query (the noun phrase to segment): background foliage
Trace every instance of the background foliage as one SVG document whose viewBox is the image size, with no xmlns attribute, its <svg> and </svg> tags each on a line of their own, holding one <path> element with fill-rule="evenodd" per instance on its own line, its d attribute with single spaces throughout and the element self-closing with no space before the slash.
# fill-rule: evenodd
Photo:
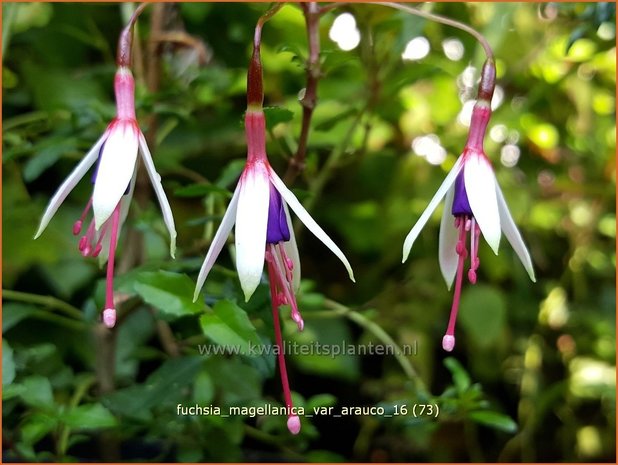
<svg viewBox="0 0 618 465">
<path fill-rule="evenodd" d="M 245 151 L 243 121 L 246 68 L 254 26 L 265 4 L 177 4 L 165 7 L 158 26 L 151 6 L 140 21 L 136 63 L 138 119 L 148 137 L 180 230 L 178 259 L 168 260 L 165 230 L 148 184 L 140 186 L 121 240 L 116 288 L 123 301 L 119 326 L 109 333 L 98 322 L 103 300 L 103 272 L 95 261 L 82 259 L 70 230 L 92 188 L 87 181 L 77 187 L 39 240 L 30 240 L 49 197 L 114 116 L 112 85 L 116 39 L 131 6 L 116 4 L 3 4 L 3 460 L 258 461 L 262 460 L 369 461 L 615 461 L 615 12 L 613 4 L 436 3 L 428 8 L 470 24 L 486 34 L 498 57 L 499 97 L 485 145 L 507 199 L 532 253 L 539 282 L 531 284 L 506 241 L 496 257 L 483 242 L 479 284 L 464 287 L 456 350 L 450 358 L 439 347 L 452 299 L 440 276 L 437 257 L 438 215 L 426 227 L 405 266 L 401 264 L 401 243 L 464 145 L 467 130 L 460 117 L 464 102 L 474 97 L 474 71 L 482 62 L 481 50 L 469 35 L 374 5 L 338 7 L 320 20 L 322 70 L 306 168 L 292 187 L 346 252 L 355 270 L 358 285 L 350 284 L 339 262 L 307 232 L 299 229 L 304 279 L 300 304 L 308 327 L 299 335 L 284 311 L 285 338 L 302 342 L 408 344 L 418 348 L 412 356 L 287 357 L 296 403 L 307 406 L 382 406 L 392 414 L 395 405 L 439 404 L 439 417 L 305 417 L 300 436 L 290 436 L 281 417 L 177 416 L 176 405 L 280 405 L 283 399 L 273 356 L 200 355 L 198 345 L 273 340 L 267 283 L 263 283 L 249 303 L 244 304 L 230 254 L 224 252 L 205 287 L 205 301 L 190 303 L 196 273 L 242 167 Z M 296 147 L 301 118 L 299 93 L 305 85 L 306 36 L 301 8 L 287 5 L 265 26 L 263 53 L 271 162 L 281 175 Z M 335 18 L 345 10 L 354 13 L 361 44 L 343 52 L 328 35 Z M 420 60 L 402 60 L 406 44 L 417 35 L 426 37 L 432 50 Z M 442 50 L 445 39 L 457 39 L 464 50 L 460 60 L 449 59 Z"/>
</svg>

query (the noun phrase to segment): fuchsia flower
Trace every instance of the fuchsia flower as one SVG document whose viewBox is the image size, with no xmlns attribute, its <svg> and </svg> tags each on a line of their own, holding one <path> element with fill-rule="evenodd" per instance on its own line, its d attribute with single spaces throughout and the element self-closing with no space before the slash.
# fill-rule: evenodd
<svg viewBox="0 0 618 465">
<path fill-rule="evenodd" d="M 93 217 L 78 244 L 80 252 L 86 257 L 99 257 L 102 263 L 108 261 L 107 272 L 106 295 L 105 308 L 103 312 L 103 323 L 110 328 L 115 325 L 116 312 L 113 300 L 113 281 L 114 259 L 119 231 L 126 217 L 135 184 L 139 151 L 162 209 L 164 220 L 170 235 L 170 254 L 174 258 L 176 233 L 172 213 L 145 139 L 136 121 L 134 103 L 134 80 L 131 72 L 126 66 L 120 66 L 117 71 L 114 83 L 117 107 L 117 114 L 104 133 L 73 171 L 69 175 L 51 199 L 41 220 L 35 239 L 41 235 L 60 206 L 79 181 L 97 161 L 97 165 L 92 176 L 93 193 L 80 217 L 73 226 L 73 235 L 79 235 L 82 231 L 84 221 L 92 209 Z"/>
<path fill-rule="evenodd" d="M 503 195 L 495 177 L 491 164 L 483 149 L 483 142 L 486 129 L 491 113 L 490 103 L 495 81 L 495 67 L 491 59 L 484 64 L 478 99 L 473 109 L 469 135 L 464 150 L 419 219 L 405 239 L 403 250 L 403 263 L 407 260 L 414 242 L 441 200 L 446 197 L 440 228 L 439 243 L 439 260 L 441 271 L 449 289 L 456 277 L 454 298 L 447 330 L 442 342 L 443 350 L 452 351 L 455 344 L 454 330 L 459 304 L 464 266 L 466 259 L 470 253 L 470 268 L 468 272 L 468 279 L 472 284 L 476 283 L 477 277 L 476 273 L 480 263 L 478 256 L 479 237 L 481 233 L 497 256 L 502 231 L 527 271 L 532 281 L 536 281 L 530 255 L 510 213 Z M 470 233 L 470 250 L 466 250 L 466 240 Z"/>
<path fill-rule="evenodd" d="M 293 408 L 285 365 L 278 310 L 279 306 L 287 304 L 291 307 L 291 316 L 301 331 L 304 325 L 295 297 L 300 283 L 300 261 L 289 212 L 288 205 L 314 235 L 320 239 L 343 263 L 352 282 L 354 278 L 352 269 L 345 255 L 305 209 L 270 166 L 265 149 L 265 117 L 261 110 L 249 108 L 246 113 L 245 120 L 248 151 L 246 164 L 227 210 L 214 237 L 198 276 L 194 296 L 196 301 L 204 283 L 232 228 L 235 224 L 236 265 L 245 299 L 249 300 L 260 282 L 265 260 L 269 274 L 276 340 L 279 347 L 278 355 L 282 382 L 288 408 Z M 288 429 L 296 435 L 300 429 L 300 421 L 297 415 L 289 415 Z"/>
<path fill-rule="evenodd" d="M 270 166 L 265 149 L 265 118 L 262 110 L 248 109 L 245 117 L 246 133 L 248 149 L 247 161 L 227 210 L 215 235 L 199 273 L 194 298 L 198 297 L 201 289 L 232 228 L 235 223 L 236 266 L 246 301 L 250 298 L 259 284 L 264 266 L 266 244 L 275 245 L 286 269 L 294 270 L 285 288 L 292 292 L 296 290 L 300 281 L 300 264 L 298 258 L 298 252 L 288 209 L 288 205 L 309 229 L 319 239 L 342 261 L 348 272 L 350 279 L 354 280 L 353 274 L 350 264 L 341 250 L 315 221 Z M 300 324 L 299 315 L 294 314 L 294 319 Z M 283 274 L 283 268 L 277 267 Z"/>
<path fill-rule="evenodd" d="M 260 283 L 265 260 L 268 269 L 277 354 L 280 373 L 288 414 L 287 427 L 292 434 L 298 434 L 301 428 L 300 419 L 293 406 L 286 367 L 279 316 L 280 305 L 290 305 L 291 316 L 301 331 L 305 325 L 297 305 L 296 296 L 300 282 L 300 261 L 289 212 L 288 205 L 314 235 L 320 239 L 343 263 L 348 272 L 350 279 L 354 282 L 354 275 L 348 260 L 340 249 L 310 215 L 270 166 L 267 156 L 265 144 L 266 125 L 262 105 L 263 99 L 261 62 L 259 49 L 260 37 L 264 16 L 260 20 L 256 28 L 253 54 L 248 71 L 247 94 L 248 107 L 245 116 L 245 127 L 247 142 L 247 161 L 227 210 L 210 246 L 198 276 L 194 296 L 195 302 L 216 259 L 226 242 L 228 236 L 235 224 L 236 266 L 242 288 L 247 302 Z"/>
</svg>

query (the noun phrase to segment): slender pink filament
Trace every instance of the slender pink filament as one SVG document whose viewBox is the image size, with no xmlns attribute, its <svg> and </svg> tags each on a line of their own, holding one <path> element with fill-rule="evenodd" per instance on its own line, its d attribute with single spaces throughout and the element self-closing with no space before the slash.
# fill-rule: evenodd
<svg viewBox="0 0 618 465">
<path fill-rule="evenodd" d="M 85 235 L 80 239 L 79 244 L 79 249 L 82 255 L 82 256 L 86 257 L 90 256 L 93 250 L 93 241 L 95 233 L 95 224 L 93 219 L 90 223 L 88 227 Z"/>
<path fill-rule="evenodd" d="M 280 299 L 281 303 L 290 305 L 291 309 L 291 316 L 301 332 L 304 327 L 304 323 L 298 307 L 294 293 L 292 280 L 293 276 L 292 268 L 293 264 L 286 254 L 282 243 L 269 244 L 270 252 L 274 267 L 276 284 L 279 289 L 283 293 L 284 299 Z"/>
<path fill-rule="evenodd" d="M 83 223 L 84 220 L 92 205 L 92 196 L 87 203 L 79 219 L 74 223 L 73 228 L 73 235 L 78 235 L 81 231 Z"/>
<path fill-rule="evenodd" d="M 91 255 L 93 257 L 97 257 L 101 251 L 102 249 L 102 243 L 103 241 L 108 228 L 109 222 L 110 221 L 106 221 L 101 228 L 97 242 Z"/>
<path fill-rule="evenodd" d="M 478 246 L 480 233 L 480 229 L 474 218 L 471 218 L 471 250 L 470 269 L 468 272 L 468 278 L 471 284 L 475 284 L 477 280 L 476 272 L 480 264 L 480 261 L 478 257 Z"/>
<path fill-rule="evenodd" d="M 114 262 L 119 225 L 120 210 L 121 206 L 121 202 L 120 200 L 112 215 L 112 227 L 110 239 L 106 279 L 106 298 L 104 314 L 104 319 L 108 327 L 113 327 L 115 322 L 115 312 L 113 290 Z"/>
</svg>

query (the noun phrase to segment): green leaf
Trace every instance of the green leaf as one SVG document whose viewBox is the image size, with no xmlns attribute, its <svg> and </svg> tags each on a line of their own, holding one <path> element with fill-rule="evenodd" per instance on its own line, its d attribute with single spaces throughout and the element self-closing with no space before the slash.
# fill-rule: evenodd
<svg viewBox="0 0 618 465">
<path fill-rule="evenodd" d="M 454 357 L 448 357 L 444 360 L 444 364 L 451 373 L 452 375 L 453 381 L 459 393 L 463 393 L 470 387 L 471 383 L 470 378 L 468 374 L 464 368 Z"/>
<path fill-rule="evenodd" d="M 165 314 L 174 317 L 180 317 L 201 312 L 203 308 L 203 304 L 199 302 L 192 302 L 195 284 L 187 275 L 164 271 L 156 272 L 144 272 L 139 274 L 134 285 L 135 290 L 146 302 Z"/>
<path fill-rule="evenodd" d="M 2 386 L 7 385 L 12 383 L 15 377 L 15 365 L 13 357 L 13 350 L 4 338 L 2 341 Z"/>
<path fill-rule="evenodd" d="M 102 400 L 104 405 L 117 414 L 148 421 L 152 416 L 152 409 L 167 402 L 180 401 L 184 396 L 182 388 L 191 384 L 199 371 L 202 363 L 201 357 L 183 357 L 166 361 L 159 369 L 150 375 L 144 384 L 129 387 L 115 392 Z"/>
<path fill-rule="evenodd" d="M 498 430 L 509 433 L 514 433 L 517 431 L 518 427 L 517 423 L 507 415 L 498 412 L 490 411 L 475 411 L 468 414 L 469 418 L 478 423 L 492 428 Z"/>
<path fill-rule="evenodd" d="M 320 122 L 320 123 L 315 126 L 316 131 L 324 132 L 332 130 L 334 126 L 352 116 L 358 113 L 358 109 L 351 108 L 346 110 Z"/>
<path fill-rule="evenodd" d="M 201 371 L 197 377 L 194 384 L 193 396 L 193 400 L 197 403 L 204 405 L 210 404 L 214 398 L 215 392 L 215 387 L 211 375 L 206 371 Z"/>
<path fill-rule="evenodd" d="M 33 407 L 49 407 L 54 405 L 54 402 L 52 388 L 49 380 L 42 376 L 36 376 L 36 375 L 27 378 L 21 383 L 25 388 L 21 395 L 22 398 L 25 403 Z"/>
<path fill-rule="evenodd" d="M 221 396 L 221 403 L 223 406 L 234 405 L 245 405 L 250 401 L 258 399 L 260 395 L 260 389 L 261 383 L 257 370 L 236 358 L 212 357 L 205 362 L 206 367 L 211 376 Z"/>
<path fill-rule="evenodd" d="M 50 432 L 55 429 L 58 423 L 56 419 L 46 414 L 37 412 L 29 416 L 21 428 L 21 440 L 28 445 L 33 445 L 35 444 Z"/>
<path fill-rule="evenodd" d="M 485 348 L 490 346 L 499 341 L 502 334 L 506 320 L 506 304 L 504 296 L 500 291 L 486 285 L 478 285 L 467 288 L 462 295 L 460 307 L 460 321 L 469 336 L 473 339 L 475 344 Z"/>
<path fill-rule="evenodd" d="M 306 406 L 306 410 L 311 411 L 315 408 L 322 407 L 327 407 L 336 405 L 338 399 L 334 395 L 326 393 L 324 394 L 320 394 L 313 396 L 307 400 Z"/>
<path fill-rule="evenodd" d="M 3 334 L 10 329 L 29 316 L 37 312 L 37 308 L 31 305 L 16 303 L 7 303 L 3 305 L 2 318 L 2 332 Z"/>
<path fill-rule="evenodd" d="M 280 107 L 264 107 L 264 113 L 265 115 L 267 128 L 270 130 L 280 123 L 285 123 L 290 121 L 293 119 L 294 113 L 287 109 Z"/>
<path fill-rule="evenodd" d="M 208 194 L 212 193 L 216 193 L 221 195 L 227 198 L 231 198 L 232 194 L 226 189 L 212 184 L 193 184 L 179 188 L 174 191 L 174 195 L 181 197 L 202 197 Z"/>
<path fill-rule="evenodd" d="M 72 428 L 77 429 L 98 429 L 115 427 L 118 424 L 116 419 L 109 410 L 100 404 L 84 404 L 71 409 L 62 416 L 61 421 Z"/>
<path fill-rule="evenodd" d="M 228 186 L 238 179 L 245 166 L 245 160 L 234 160 L 227 165 L 223 170 L 216 182 L 216 185 L 222 188 Z"/>
<path fill-rule="evenodd" d="M 232 351 L 240 350 L 241 354 L 252 355 L 250 345 L 259 345 L 260 341 L 255 328 L 244 310 L 234 303 L 227 300 L 220 300 L 214 307 L 211 313 L 206 313 L 200 317 L 200 323 L 203 333 L 209 338 L 218 344 L 226 346 Z"/>
<path fill-rule="evenodd" d="M 74 152 L 76 150 L 75 141 L 71 139 L 72 140 L 64 140 L 61 142 L 55 140 L 52 142 L 48 143 L 32 157 L 28 159 L 23 169 L 23 176 L 26 182 L 31 182 L 35 180 L 46 170 L 55 163 L 66 153 Z"/>
</svg>

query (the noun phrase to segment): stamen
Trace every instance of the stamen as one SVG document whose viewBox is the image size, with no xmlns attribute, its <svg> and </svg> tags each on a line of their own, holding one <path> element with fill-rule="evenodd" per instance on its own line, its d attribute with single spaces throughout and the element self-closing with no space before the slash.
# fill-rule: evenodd
<svg viewBox="0 0 618 465">
<path fill-rule="evenodd" d="M 99 236 L 97 242 L 93 251 L 91 255 L 93 257 L 97 257 L 100 253 L 102 249 L 102 242 L 104 239 L 109 223 L 109 221 L 106 221 L 103 225 L 99 233 Z"/>
<path fill-rule="evenodd" d="M 272 253 L 273 260 L 279 281 L 279 285 L 286 298 L 286 302 L 291 308 L 291 316 L 294 322 L 296 322 L 300 332 L 304 327 L 304 322 L 298 308 L 292 285 L 292 280 L 291 271 L 284 266 L 282 258 L 285 254 L 282 243 L 277 244 L 272 245 L 268 245 L 273 248 Z"/>
<path fill-rule="evenodd" d="M 478 258 L 478 242 L 480 234 L 480 228 L 473 217 L 471 220 L 472 225 L 471 226 L 471 252 L 470 269 L 468 272 L 468 278 L 471 284 L 475 284 L 477 280 L 476 270 L 477 270 L 480 264 L 480 260 Z"/>
<path fill-rule="evenodd" d="M 119 226 L 119 222 L 121 201 L 120 200 L 112 215 L 112 226 L 107 267 L 106 282 L 106 298 L 105 309 L 103 313 L 103 322 L 108 328 L 112 328 L 115 324 L 116 320 L 116 310 L 114 306 L 113 291 L 114 262 L 117 240 Z"/>
<path fill-rule="evenodd" d="M 284 265 L 284 268 L 286 272 L 286 276 L 287 282 L 291 284 L 293 280 L 293 261 L 288 257 L 286 253 L 285 248 L 280 242 L 276 248 L 278 249 L 281 259 Z"/>
<path fill-rule="evenodd" d="M 454 333 L 456 320 L 460 302 L 462 281 L 465 259 L 467 255 L 467 250 L 465 249 L 466 229 L 466 224 L 470 222 L 463 220 L 459 222 L 459 236 L 457 246 L 457 252 L 459 255 L 454 294 L 453 301 L 446 333 L 442 341 L 442 346 L 444 350 L 448 352 L 452 351 L 455 345 L 455 340 Z"/>
<path fill-rule="evenodd" d="M 86 236 L 82 236 L 79 241 L 78 246 L 79 251 L 84 255 L 83 252 L 87 245 L 87 238 Z"/>
<path fill-rule="evenodd" d="M 73 228 L 73 235 L 77 235 L 80 234 L 82 228 L 83 222 L 92 205 L 92 196 L 87 203 L 85 208 L 82 213 L 79 219 L 74 223 Z"/>
<path fill-rule="evenodd" d="M 271 282 L 271 298 L 275 338 L 275 342 L 277 350 L 277 355 L 282 386 L 284 397 L 288 411 L 291 412 L 294 407 L 291 394 L 285 360 L 285 355 L 283 349 L 283 342 L 280 324 L 278 306 L 276 303 L 276 291 Z M 300 420 L 297 415 L 289 414 L 287 422 L 288 430 L 295 435 L 299 433 L 300 429 Z M 268 271 L 270 279 L 278 280 L 278 274 L 274 260 L 267 260 Z M 271 253 L 271 258 L 277 254 Z M 267 247 L 274 247 L 271 243 Z"/>
<path fill-rule="evenodd" d="M 85 235 L 80 239 L 79 245 L 79 249 L 82 255 L 82 256 L 86 257 L 90 256 L 93 249 L 93 241 L 95 233 L 95 224 L 93 219 L 90 223 L 87 230 Z"/>
</svg>

